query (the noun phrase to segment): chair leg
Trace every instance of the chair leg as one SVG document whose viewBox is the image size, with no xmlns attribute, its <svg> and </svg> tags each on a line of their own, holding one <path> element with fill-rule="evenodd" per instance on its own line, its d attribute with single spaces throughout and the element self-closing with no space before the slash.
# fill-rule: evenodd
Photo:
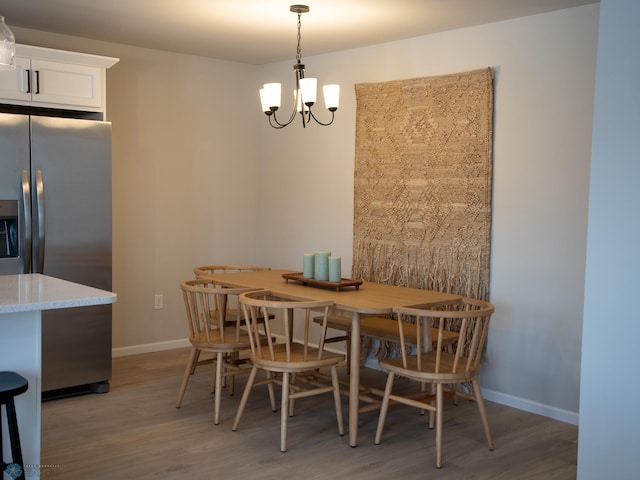
<svg viewBox="0 0 640 480">
<path fill-rule="evenodd" d="M 214 389 L 214 424 L 217 425 L 219 424 L 220 409 L 222 392 L 222 369 L 223 371 L 224 354 L 220 352 L 217 355 L 215 370 Z"/>
<path fill-rule="evenodd" d="M 257 372 L 257 367 L 253 366 L 248 378 L 238 409 L 236 413 L 232 427 L 232 431 L 236 431 L 241 417 L 244 409 L 248 400 Z"/>
<path fill-rule="evenodd" d="M 295 399 L 291 398 L 289 400 L 288 413 L 289 418 L 294 416 Z M 291 373 L 289 378 L 290 378 L 289 382 L 291 386 L 296 384 L 296 375 L 295 373 Z"/>
<path fill-rule="evenodd" d="M 176 403 L 176 408 L 180 408 L 186 389 L 189 379 L 192 373 L 195 369 L 195 366 L 200 352 L 198 348 L 192 347 L 185 371 L 179 391 Z"/>
<path fill-rule="evenodd" d="M 389 396 L 390 396 L 394 381 L 394 374 L 391 372 L 389 372 L 383 397 L 381 406 L 379 419 L 374 442 L 377 446 L 381 441 L 381 437 L 388 408 L 389 404 Z"/>
<path fill-rule="evenodd" d="M 3 438 L 1 421 L 2 419 L 2 406 L 0 403 L 0 473 L 1 475 L 4 471 L 7 465 L 9 465 L 4 462 L 4 457 L 3 452 L 4 454 L 3 443 Z"/>
<path fill-rule="evenodd" d="M 426 393 L 426 390 L 427 386 L 425 382 L 420 382 L 420 389 L 421 393 Z M 425 411 L 424 409 L 420 409 L 419 412 L 420 416 L 424 415 Z"/>
<path fill-rule="evenodd" d="M 282 384 L 281 407 L 281 452 L 286 452 L 287 448 L 287 433 L 289 410 L 289 382 L 290 376 L 289 372 L 283 372 Z"/>
<path fill-rule="evenodd" d="M 452 384 L 451 386 L 453 394 L 453 402 L 455 406 L 459 405 L 459 396 L 457 395 L 458 389 L 458 384 Z"/>
<path fill-rule="evenodd" d="M 478 407 L 484 428 L 486 437 L 490 450 L 493 451 L 494 447 L 493 441 L 489 426 L 486 410 L 479 383 L 477 380 L 473 380 L 472 383 L 474 394 Z"/>
<path fill-rule="evenodd" d="M 277 407 L 274 388 L 272 379 L 274 375 L 272 372 L 266 371 L 266 375 L 269 380 L 268 384 L 267 384 L 271 407 L 273 412 L 277 412 Z"/>
<path fill-rule="evenodd" d="M 344 425 L 342 411 L 342 407 L 340 395 L 338 374 L 336 365 L 332 365 L 331 370 L 332 384 L 334 389 L 333 393 L 334 397 L 334 401 L 336 410 L 336 416 L 338 425 L 339 435 L 342 436 L 344 435 Z"/>
<path fill-rule="evenodd" d="M 436 387 L 436 468 L 442 468 L 442 454 L 443 440 L 442 436 L 443 418 L 443 384 L 437 384 Z"/>
<path fill-rule="evenodd" d="M 350 332 L 347 332 L 346 337 L 347 338 L 346 343 L 346 351 L 347 371 L 347 375 L 350 375 L 351 371 L 351 336 Z M 359 369 L 359 364 L 358 367 Z"/>
<path fill-rule="evenodd" d="M 193 375 L 197 366 L 198 360 L 199 362 L 200 351 L 198 350 L 196 354 L 190 370 L 190 374 Z"/>
<path fill-rule="evenodd" d="M 211 372 L 211 393 L 215 395 L 216 383 L 216 372 L 218 361 L 214 359 L 214 364 L 212 369 Z"/>
<path fill-rule="evenodd" d="M 230 383 L 231 383 L 229 395 L 233 396 L 235 392 L 235 375 L 231 375 L 230 378 Z M 235 351 L 232 355 L 232 359 L 231 361 L 232 365 L 237 366 L 238 366 L 239 362 L 239 353 Z"/>
<path fill-rule="evenodd" d="M 433 429 L 435 426 L 435 414 L 437 413 L 430 409 L 429 414 L 429 429 Z M 434 384 L 430 384 L 428 385 L 429 389 L 429 393 L 432 395 L 434 394 L 435 386 Z M 431 405 L 435 404 L 432 400 Z"/>
<path fill-rule="evenodd" d="M 6 409 L 12 453 L 12 463 L 20 465 L 22 471 L 21 475 L 16 478 L 16 480 L 25 480 L 24 466 L 19 436 L 18 426 L 16 413 L 14 399 L 10 398 L 6 405 Z"/>
</svg>

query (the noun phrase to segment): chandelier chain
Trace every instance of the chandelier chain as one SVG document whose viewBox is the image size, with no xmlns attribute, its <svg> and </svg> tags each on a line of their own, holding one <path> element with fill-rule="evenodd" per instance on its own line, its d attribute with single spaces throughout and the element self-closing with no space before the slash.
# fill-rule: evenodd
<svg viewBox="0 0 640 480">
<path fill-rule="evenodd" d="M 299 10 L 297 13 L 298 17 L 297 30 L 297 44 L 296 57 L 297 63 L 301 63 L 301 13 Z"/>
</svg>

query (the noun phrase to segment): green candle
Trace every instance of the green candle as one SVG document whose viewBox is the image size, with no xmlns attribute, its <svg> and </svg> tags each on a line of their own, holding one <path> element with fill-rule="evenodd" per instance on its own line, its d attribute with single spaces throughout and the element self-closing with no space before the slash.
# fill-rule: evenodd
<svg viewBox="0 0 640 480">
<path fill-rule="evenodd" d="M 328 256 L 329 281 L 334 282 L 341 282 L 341 257 L 337 256 Z"/>
<path fill-rule="evenodd" d="M 303 254 L 303 278 L 314 278 L 314 269 L 315 255 L 311 253 Z"/>
<path fill-rule="evenodd" d="M 315 256 L 315 267 L 314 278 L 317 280 L 325 281 L 329 280 L 328 263 L 328 259 L 331 254 L 331 252 L 327 250 L 322 250 L 320 251 L 316 251 Z"/>
</svg>

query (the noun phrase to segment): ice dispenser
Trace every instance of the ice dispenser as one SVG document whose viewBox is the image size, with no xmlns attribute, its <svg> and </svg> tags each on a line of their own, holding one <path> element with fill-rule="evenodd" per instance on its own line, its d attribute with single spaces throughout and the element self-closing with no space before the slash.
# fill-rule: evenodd
<svg viewBox="0 0 640 480">
<path fill-rule="evenodd" d="M 18 200 L 0 200 L 0 258 L 18 257 L 19 253 L 18 238 Z"/>
</svg>

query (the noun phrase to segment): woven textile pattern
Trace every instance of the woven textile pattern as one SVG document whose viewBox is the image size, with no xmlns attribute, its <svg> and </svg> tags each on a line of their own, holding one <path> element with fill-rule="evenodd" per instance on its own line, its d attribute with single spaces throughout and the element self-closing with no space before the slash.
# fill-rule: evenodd
<svg viewBox="0 0 640 480">
<path fill-rule="evenodd" d="M 354 209 L 354 243 L 352 278 L 455 293 L 481 299 L 488 299 L 491 216 L 493 91 L 493 71 L 488 68 L 463 73 L 398 81 L 355 85 L 357 104 Z"/>
</svg>

